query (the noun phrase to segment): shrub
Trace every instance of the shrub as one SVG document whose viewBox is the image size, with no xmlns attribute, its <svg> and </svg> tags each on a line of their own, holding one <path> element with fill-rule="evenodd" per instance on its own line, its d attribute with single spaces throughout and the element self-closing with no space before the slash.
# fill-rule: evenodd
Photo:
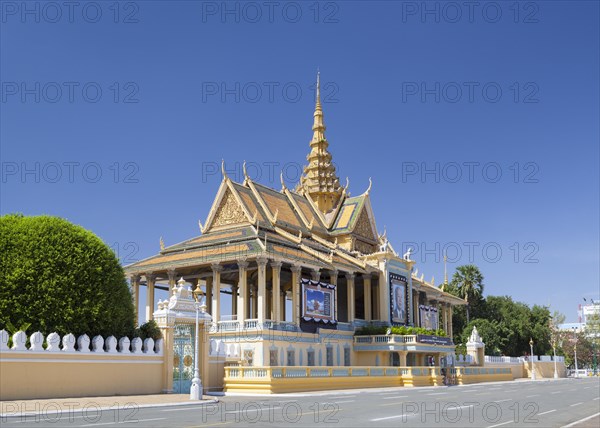
<svg viewBox="0 0 600 428">
<path fill-rule="evenodd" d="M 72 333 L 77 336 L 85 333 L 92 337 L 96 334 L 121 336 L 130 335 L 134 329 L 134 309 L 130 292 L 125 279 L 123 270 L 113 251 L 94 234 L 61 218 L 46 216 L 27 217 L 22 215 L 6 215 L 0 217 L 0 329 L 30 323 L 29 332 L 40 331 L 46 334 L 56 332 L 61 335 Z"/>
</svg>

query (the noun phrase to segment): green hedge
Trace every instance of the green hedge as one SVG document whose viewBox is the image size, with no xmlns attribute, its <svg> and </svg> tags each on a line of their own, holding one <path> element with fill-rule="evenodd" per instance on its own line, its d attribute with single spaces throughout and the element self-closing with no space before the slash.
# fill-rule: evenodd
<svg viewBox="0 0 600 428">
<path fill-rule="evenodd" d="M 60 218 L 48 216 L 5 215 L 0 217 L 0 329 L 30 323 L 27 334 L 39 331 L 45 334 L 56 332 L 61 335 L 72 333 L 77 336 L 85 333 L 91 337 L 100 334 L 106 337 L 112 335 L 117 337 L 133 335 L 135 324 L 132 297 L 125 279 L 123 270 L 113 251 L 97 236 L 81 227 Z"/>
<path fill-rule="evenodd" d="M 391 334 L 398 335 L 415 335 L 420 334 L 425 335 L 446 336 L 444 329 L 432 330 L 420 327 L 400 326 L 395 326 L 391 328 Z M 370 325 L 358 328 L 355 333 L 356 336 L 375 335 L 385 335 L 390 327 L 382 326 Z"/>
</svg>

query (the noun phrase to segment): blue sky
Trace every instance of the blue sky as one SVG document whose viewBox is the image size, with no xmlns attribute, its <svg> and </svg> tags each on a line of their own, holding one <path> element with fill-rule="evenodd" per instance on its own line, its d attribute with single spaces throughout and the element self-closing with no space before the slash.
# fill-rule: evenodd
<svg viewBox="0 0 600 428">
<path fill-rule="evenodd" d="M 187 1 L 82 2 L 72 10 L 60 3 L 2 1 L 0 54 L 1 108 L 0 126 L 2 170 L 1 213 L 50 214 L 64 217 L 100 235 L 128 263 L 157 253 L 161 235 L 167 246 L 199 234 L 197 219 L 205 220 L 222 176 L 214 170 L 224 157 L 232 179 L 240 179 L 242 161 L 251 163 L 250 173 L 260 182 L 279 189 L 279 172 L 283 167 L 288 185 L 293 185 L 308 152 L 314 104 L 314 83 L 317 66 L 321 70 L 327 138 L 342 181 L 349 176 L 351 194 L 361 194 L 373 179 L 372 199 L 379 231 L 385 228 L 398 253 L 413 245 L 419 271 L 439 282 L 443 277 L 442 251 L 448 250 L 450 276 L 457 265 L 473 262 L 482 268 L 487 294 L 512 295 L 516 300 L 547 305 L 566 314 L 568 321 L 576 321 L 576 305 L 599 294 L 599 6 L 593 1 L 486 2 L 467 7 L 461 2 L 344 1 L 340 2 L 216 2 Z"/>
</svg>

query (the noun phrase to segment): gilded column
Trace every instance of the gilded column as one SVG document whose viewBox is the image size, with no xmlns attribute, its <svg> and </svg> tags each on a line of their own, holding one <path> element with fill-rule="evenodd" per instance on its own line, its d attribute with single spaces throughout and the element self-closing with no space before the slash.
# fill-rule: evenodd
<svg viewBox="0 0 600 428">
<path fill-rule="evenodd" d="M 371 288 L 371 276 L 367 274 L 363 276 L 364 301 L 364 312 L 365 320 L 369 321 L 372 319 Z"/>
<path fill-rule="evenodd" d="M 205 303 L 207 307 L 207 312 L 212 315 L 213 285 L 213 277 L 211 276 L 206 278 L 206 292 Z"/>
<path fill-rule="evenodd" d="M 220 319 L 220 277 L 223 267 L 216 263 L 211 265 L 213 276 L 213 282 L 212 305 L 212 310 L 211 314 L 214 322 L 218 322 Z"/>
<path fill-rule="evenodd" d="M 268 259 L 264 257 L 258 257 L 256 261 L 258 266 L 258 282 L 257 305 L 257 317 L 260 323 L 264 322 L 266 318 L 266 301 L 267 297 L 266 292 L 266 267 Z"/>
<path fill-rule="evenodd" d="M 174 269 L 170 269 L 167 271 L 169 286 L 169 293 L 174 295 L 176 287 L 177 275 L 176 271 Z"/>
<path fill-rule="evenodd" d="M 348 322 L 353 322 L 355 318 L 355 283 L 354 285 L 355 275 L 352 273 L 346 273 L 347 286 L 347 290 L 348 312 Z"/>
<path fill-rule="evenodd" d="M 272 317 L 273 321 L 281 321 L 281 309 L 280 311 L 281 301 L 280 276 L 282 263 L 279 261 L 274 261 L 270 264 L 272 268 L 272 307 Z"/>
<path fill-rule="evenodd" d="M 150 272 L 145 274 L 146 279 L 147 283 L 147 287 L 146 310 L 146 322 L 153 319 L 154 305 L 154 288 L 156 276 Z"/>
<path fill-rule="evenodd" d="M 140 279 L 141 279 L 140 275 L 132 275 L 130 279 L 132 294 L 133 303 L 134 307 L 135 321 L 136 325 L 138 323 L 139 305 L 139 293 Z"/>
<path fill-rule="evenodd" d="M 448 316 L 449 320 L 449 331 L 448 333 L 449 337 L 453 339 L 453 322 L 452 318 L 453 312 L 453 308 L 451 304 L 449 304 L 449 312 Z"/>
<path fill-rule="evenodd" d="M 389 286 L 387 280 L 385 271 L 382 271 L 379 276 L 378 286 L 379 286 L 378 302 L 379 310 L 378 309 L 379 320 L 386 321 L 390 321 L 389 306 L 387 298 L 389 294 Z M 410 320 L 407 321 L 410 322 Z"/>
<path fill-rule="evenodd" d="M 330 284 L 335 285 L 336 287 L 334 295 L 334 318 L 337 322 L 338 318 L 338 310 L 337 306 L 338 302 L 338 292 L 337 288 L 338 270 L 333 270 L 331 271 L 330 272 Z"/>
<path fill-rule="evenodd" d="M 301 271 L 302 267 L 298 265 L 292 265 L 291 269 L 292 273 L 292 322 L 298 324 L 299 324 L 299 291 L 300 279 Z"/>
<path fill-rule="evenodd" d="M 246 311 L 248 300 L 247 277 L 246 270 L 248 266 L 248 262 L 244 260 L 240 260 L 238 263 L 239 274 L 238 287 L 237 310 L 237 318 L 240 323 L 244 322 L 246 318 Z"/>
</svg>

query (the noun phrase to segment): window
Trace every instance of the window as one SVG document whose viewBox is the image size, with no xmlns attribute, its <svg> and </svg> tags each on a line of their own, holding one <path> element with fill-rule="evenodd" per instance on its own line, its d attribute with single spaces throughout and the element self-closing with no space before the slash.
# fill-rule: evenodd
<svg viewBox="0 0 600 428">
<path fill-rule="evenodd" d="M 287 365 L 290 366 L 294 366 L 295 364 L 295 351 L 293 350 L 288 350 L 287 353 Z"/>
<path fill-rule="evenodd" d="M 347 347 L 345 347 L 344 350 L 344 366 L 350 366 L 351 364 L 351 355 L 350 353 L 351 349 Z"/>
<path fill-rule="evenodd" d="M 327 347 L 326 350 L 326 365 L 329 366 L 333 366 L 333 348 L 331 347 Z"/>
<path fill-rule="evenodd" d="M 278 352 L 275 348 L 275 350 L 270 350 L 270 366 L 277 366 L 279 365 L 278 360 Z"/>
<path fill-rule="evenodd" d="M 314 366 L 315 364 L 315 354 L 314 350 L 308 350 L 307 353 L 307 365 L 310 366 Z"/>
<path fill-rule="evenodd" d="M 244 350 L 243 352 L 243 356 L 244 364 L 248 366 L 252 366 L 253 364 L 253 355 L 254 351 L 252 350 Z"/>
</svg>

